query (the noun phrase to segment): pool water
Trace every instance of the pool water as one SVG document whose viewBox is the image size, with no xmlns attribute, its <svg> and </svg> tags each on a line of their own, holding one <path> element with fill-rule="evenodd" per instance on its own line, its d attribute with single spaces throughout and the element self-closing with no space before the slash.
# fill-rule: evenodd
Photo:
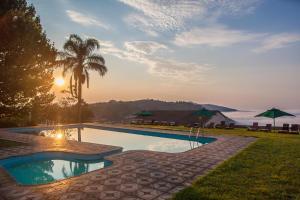
<svg viewBox="0 0 300 200">
<path fill-rule="evenodd" d="M 132 150 L 149 150 L 154 151 L 174 153 L 183 152 L 202 145 L 215 141 L 214 138 L 205 137 L 201 137 L 197 138 L 193 137 L 189 138 L 188 136 L 184 135 L 167 134 L 155 132 L 128 129 L 108 128 L 99 129 L 95 128 L 73 128 L 71 129 L 45 130 L 40 132 L 40 136 L 41 135 L 48 137 L 52 137 L 58 139 L 64 138 L 70 140 L 76 140 L 82 142 L 86 142 L 119 146 L 123 148 L 123 151 Z"/>
<path fill-rule="evenodd" d="M 84 159 L 79 158 L 75 155 L 70 156 L 70 155 L 62 153 L 59 154 L 55 153 L 38 153 L 33 155 L 14 157 L 3 160 L 0 160 L 0 165 L 5 168 L 8 173 L 19 183 L 23 185 L 30 185 L 45 184 L 75 176 L 79 175 L 106 167 L 111 165 L 113 163 L 107 160 L 96 158 L 98 159 L 90 159 L 86 155 Z"/>
</svg>

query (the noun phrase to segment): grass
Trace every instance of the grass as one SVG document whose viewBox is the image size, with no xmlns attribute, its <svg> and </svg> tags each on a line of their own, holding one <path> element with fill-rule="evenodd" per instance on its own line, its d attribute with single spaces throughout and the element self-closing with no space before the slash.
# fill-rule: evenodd
<svg viewBox="0 0 300 200">
<path fill-rule="evenodd" d="M 273 133 L 255 132 L 250 132 L 243 129 L 226 130 L 216 129 L 206 129 L 205 132 L 212 134 L 234 135 L 245 136 L 251 136 L 258 137 L 258 140 L 236 156 L 228 160 L 219 166 L 207 175 L 197 180 L 192 186 L 188 187 L 175 195 L 173 200 L 215 200 L 219 199 L 226 200 L 255 199 L 271 200 L 276 199 L 296 199 L 300 200 L 300 135 L 294 135 Z M 142 126 L 148 128 L 154 128 L 176 130 L 182 130 L 187 131 L 188 129 L 184 127 Z"/>
<path fill-rule="evenodd" d="M 26 145 L 26 144 L 18 142 L 7 140 L 0 139 L 0 149 L 11 147 L 20 146 L 22 146 Z"/>
</svg>

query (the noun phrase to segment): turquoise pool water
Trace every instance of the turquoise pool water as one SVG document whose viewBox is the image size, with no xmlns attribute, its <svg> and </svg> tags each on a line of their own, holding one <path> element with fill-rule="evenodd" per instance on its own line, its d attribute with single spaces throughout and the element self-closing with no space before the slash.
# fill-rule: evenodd
<svg viewBox="0 0 300 200">
<path fill-rule="evenodd" d="M 210 143 L 216 140 L 215 138 L 205 137 L 201 137 L 197 138 L 193 137 L 189 138 L 189 136 L 185 135 L 168 134 L 164 133 L 148 131 L 136 130 L 120 128 L 110 128 L 106 127 L 96 128 L 86 127 L 84 128 L 74 128 L 51 130 L 46 130 L 38 131 L 38 134 L 47 137 L 52 137 L 57 139 L 61 139 L 76 140 L 82 142 L 86 142 L 111 145 L 122 147 L 123 151 L 132 150 L 149 150 L 154 151 L 174 153 L 183 152 L 191 149 L 197 147 L 201 146 L 205 144 Z"/>
<path fill-rule="evenodd" d="M 23 185 L 30 185 L 45 184 L 75 176 L 76 176 L 99 169 L 109 166 L 113 163 L 112 162 L 101 158 L 98 156 L 94 157 L 84 156 L 85 157 L 74 154 L 60 153 L 39 153 L 31 155 L 14 157 L 3 160 L 0 160 L 0 165 L 5 168 L 8 173 L 19 183 Z"/>
</svg>

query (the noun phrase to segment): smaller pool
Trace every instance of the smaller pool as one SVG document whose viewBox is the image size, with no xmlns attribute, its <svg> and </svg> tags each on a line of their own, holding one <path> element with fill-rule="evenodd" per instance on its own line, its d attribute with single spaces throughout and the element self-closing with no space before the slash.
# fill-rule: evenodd
<svg viewBox="0 0 300 200">
<path fill-rule="evenodd" d="M 104 159 L 99 155 L 81 155 L 68 153 L 56 152 L 46 152 L 44 153 L 37 153 L 29 155 L 13 157 L 1 160 L 0 159 L 0 164 L 19 184 L 26 185 L 32 185 L 45 184 L 75 176 L 76 176 L 92 171 L 110 166 L 112 162 Z"/>
</svg>

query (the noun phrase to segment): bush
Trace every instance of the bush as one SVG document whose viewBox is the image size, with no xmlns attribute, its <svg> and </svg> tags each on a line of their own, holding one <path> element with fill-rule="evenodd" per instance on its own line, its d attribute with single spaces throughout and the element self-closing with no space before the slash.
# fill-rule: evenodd
<svg viewBox="0 0 300 200">
<path fill-rule="evenodd" d="M 17 117 L 7 117 L 5 118 L 0 118 L 0 128 L 8 128 L 15 127 L 28 126 L 32 126 L 36 124 L 30 123 L 29 123 L 27 118 Z"/>
</svg>

